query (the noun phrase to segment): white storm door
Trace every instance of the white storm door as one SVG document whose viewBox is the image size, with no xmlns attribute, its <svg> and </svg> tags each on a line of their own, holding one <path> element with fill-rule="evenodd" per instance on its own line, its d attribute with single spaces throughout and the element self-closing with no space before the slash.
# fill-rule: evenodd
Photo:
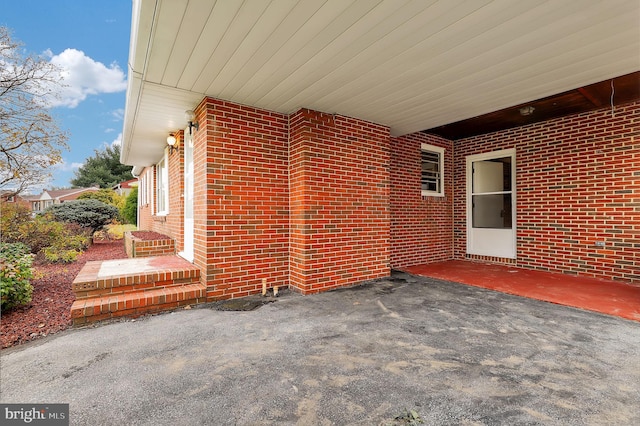
<svg viewBox="0 0 640 426">
<path fill-rule="evenodd" d="M 467 187 L 467 253 L 471 254 L 516 259 L 516 221 L 515 184 L 516 180 L 515 171 L 515 150 L 511 149 L 466 157 Z"/>
<path fill-rule="evenodd" d="M 184 193 L 183 197 L 184 203 L 184 228 L 183 232 L 184 244 L 184 251 L 179 254 L 192 263 L 194 259 L 194 172 L 193 149 L 193 141 L 192 136 L 189 132 L 189 127 L 184 130 Z"/>
</svg>

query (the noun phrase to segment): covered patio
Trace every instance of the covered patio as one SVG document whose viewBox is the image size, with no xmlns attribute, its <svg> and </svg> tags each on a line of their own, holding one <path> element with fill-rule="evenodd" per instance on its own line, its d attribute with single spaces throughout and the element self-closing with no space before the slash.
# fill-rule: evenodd
<svg viewBox="0 0 640 426">
<path fill-rule="evenodd" d="M 634 0 L 616 2 L 547 2 L 341 1 L 255 1 L 235 2 L 134 0 L 128 89 L 120 159 L 140 178 L 139 227 L 174 238 L 176 252 L 197 268 L 209 302 L 258 294 L 264 285 L 312 294 L 389 276 L 391 269 L 406 270 L 422 263 L 467 260 L 638 284 L 640 135 L 640 27 L 636 24 L 640 5 Z"/>
</svg>

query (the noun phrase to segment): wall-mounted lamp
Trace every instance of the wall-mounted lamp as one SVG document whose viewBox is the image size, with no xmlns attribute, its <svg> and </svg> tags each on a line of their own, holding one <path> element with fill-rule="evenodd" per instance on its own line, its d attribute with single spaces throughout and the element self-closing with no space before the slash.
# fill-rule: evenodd
<svg viewBox="0 0 640 426">
<path fill-rule="evenodd" d="M 532 115 L 535 109 L 533 106 L 527 106 L 520 108 L 519 111 L 522 116 L 527 116 Z"/>
<path fill-rule="evenodd" d="M 193 110 L 188 110 L 186 111 L 185 112 L 185 117 L 188 122 L 189 129 L 189 133 L 191 136 L 192 132 L 192 128 L 194 128 L 199 131 L 199 126 L 198 122 L 195 122 L 195 114 Z"/>
<path fill-rule="evenodd" d="M 167 138 L 166 140 L 168 145 L 169 145 L 170 153 L 171 154 L 178 149 L 176 146 L 177 142 L 177 138 L 175 137 L 173 133 L 171 133 Z"/>
</svg>

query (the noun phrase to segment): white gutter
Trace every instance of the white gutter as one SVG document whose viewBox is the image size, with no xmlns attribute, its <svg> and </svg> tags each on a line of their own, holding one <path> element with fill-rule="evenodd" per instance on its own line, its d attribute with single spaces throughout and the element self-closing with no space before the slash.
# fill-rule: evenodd
<svg viewBox="0 0 640 426">
<path fill-rule="evenodd" d="M 120 160 L 122 164 L 131 164 L 129 157 L 138 113 L 144 78 L 150 52 L 153 24 L 160 0 L 133 0 L 131 30 L 128 65 L 128 80 L 123 127 L 123 131 Z"/>
</svg>

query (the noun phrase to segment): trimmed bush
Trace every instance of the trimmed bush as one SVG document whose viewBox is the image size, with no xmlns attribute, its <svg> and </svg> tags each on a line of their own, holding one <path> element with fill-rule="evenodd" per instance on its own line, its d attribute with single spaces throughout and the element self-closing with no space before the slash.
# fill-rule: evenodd
<svg viewBox="0 0 640 426">
<path fill-rule="evenodd" d="M 116 207 L 119 211 L 118 220 L 121 221 L 122 219 L 122 212 L 124 208 L 126 201 L 126 197 L 117 193 L 112 189 L 108 188 L 104 188 L 94 192 L 86 192 L 82 194 L 77 198 L 78 200 L 93 199 L 104 202 L 106 204 L 112 205 Z"/>
<path fill-rule="evenodd" d="M 55 220 L 70 223 L 75 223 L 82 227 L 91 229 L 92 233 L 98 231 L 118 217 L 119 212 L 116 207 L 94 199 L 87 199 L 85 200 L 76 200 L 54 205 L 46 209 L 45 213 L 52 215 Z"/>
<path fill-rule="evenodd" d="M 126 199 L 124 206 L 121 211 L 122 217 L 125 223 L 137 225 L 137 220 L 138 188 L 134 187 Z"/>
<path fill-rule="evenodd" d="M 32 266 L 33 256 L 27 246 L 21 243 L 0 243 L 0 310 L 5 311 L 14 307 L 27 304 L 31 302 L 33 288 L 29 281 L 33 276 L 33 271 Z"/>
</svg>

